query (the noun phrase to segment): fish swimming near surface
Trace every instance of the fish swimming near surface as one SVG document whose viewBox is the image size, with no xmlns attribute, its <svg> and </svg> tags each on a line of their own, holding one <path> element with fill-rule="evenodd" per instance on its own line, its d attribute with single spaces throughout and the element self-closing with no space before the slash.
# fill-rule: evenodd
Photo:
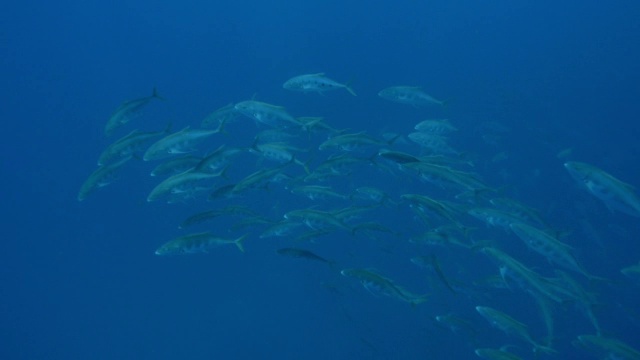
<svg viewBox="0 0 640 360">
<path fill-rule="evenodd" d="M 434 105 L 444 106 L 448 103 L 445 101 L 439 100 L 424 92 L 421 87 L 409 86 L 393 86 L 381 90 L 378 94 L 381 98 L 395 102 L 411 105 L 415 107 Z"/>
<path fill-rule="evenodd" d="M 283 84 L 283 88 L 288 90 L 306 92 L 317 92 L 321 94 L 327 91 L 339 89 L 345 89 L 354 96 L 357 94 L 346 84 L 339 83 L 325 76 L 324 72 L 323 73 L 307 74 L 294 77 L 288 80 Z"/>
<path fill-rule="evenodd" d="M 139 111 L 146 105 L 153 100 L 156 99 L 164 100 L 160 95 L 159 97 L 157 90 L 154 88 L 151 96 L 145 97 L 124 102 L 113 113 L 107 123 L 105 129 L 105 135 L 110 136 L 118 128 L 126 124 L 131 120 L 139 115 Z"/>
<path fill-rule="evenodd" d="M 585 163 L 577 162 L 566 162 L 564 166 L 575 180 L 582 183 L 590 193 L 605 203 L 609 209 L 619 211 L 635 217 L 640 217 L 640 199 L 635 195 L 634 187 L 619 180 L 611 175 L 596 167 Z"/>
</svg>

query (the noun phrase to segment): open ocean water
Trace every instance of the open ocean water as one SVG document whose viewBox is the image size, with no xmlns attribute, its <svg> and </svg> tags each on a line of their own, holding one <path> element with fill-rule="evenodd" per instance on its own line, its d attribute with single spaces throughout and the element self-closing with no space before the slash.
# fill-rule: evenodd
<svg viewBox="0 0 640 360">
<path fill-rule="evenodd" d="M 640 223 L 640 204 L 633 186 L 639 186 L 640 4 L 633 1 L 262 1 L 64 1 L 27 1 L 5 4 L 0 15 L 0 93 L 3 249 L 0 253 L 0 359 L 474 359 L 478 348 L 502 349 L 524 359 L 640 359 Z M 176 185 L 154 201 L 146 201 L 151 191 L 167 177 L 148 175 L 161 162 L 184 155 L 206 156 L 223 145 L 238 152 L 222 162 L 223 176 Z M 203 130 L 202 121 L 217 108 L 246 101 L 267 108 L 250 109 L 223 123 L 223 130 L 195 144 L 183 139 L 161 160 L 143 160 L 146 148 L 163 137 L 186 128 Z M 106 147 L 133 131 L 164 131 L 128 152 L 116 154 L 110 165 L 131 157 L 78 201 L 80 187 L 98 167 L 96 161 Z M 233 244 L 206 243 L 192 253 L 165 257 L 154 252 L 175 238 L 180 249 L 190 246 L 181 236 L 204 232 L 225 240 L 242 239 L 243 252 Z M 353 89 L 357 97 L 341 87 L 320 93 L 285 90 L 283 83 L 294 76 L 319 73 Z M 414 86 L 445 104 L 398 103 L 377 95 L 391 86 Z M 106 136 L 105 125 L 124 102 L 149 97 L 155 88 L 162 99 L 150 98 Z M 547 244 L 535 250 L 512 231 L 513 223 L 533 227 Z M 191 226 L 178 227 L 191 215 L 214 210 L 223 214 Z M 509 316 L 487 321 L 475 307 L 489 307 Z M 589 164 L 591 172 L 573 177 L 563 164 Z M 249 174 L 273 169 L 273 174 L 244 189 Z M 420 132 L 413 127 L 425 119 L 436 120 L 439 128 Z M 347 143 L 333 147 L 324 142 L 352 133 Z M 277 223 L 289 228 L 276 236 L 265 232 Z M 260 121 L 261 111 L 276 111 L 271 123 Z M 471 214 L 491 210 L 499 213 L 483 220 Z M 495 226 L 506 213 L 512 216 L 505 227 Z M 426 140 L 420 145 L 409 136 L 417 131 Z M 211 193 L 226 186 L 227 194 L 211 198 Z M 490 256 L 495 248 L 509 258 Z M 514 260 L 527 269 L 517 274 Z M 421 256 L 422 268 L 409 260 Z"/>
</svg>

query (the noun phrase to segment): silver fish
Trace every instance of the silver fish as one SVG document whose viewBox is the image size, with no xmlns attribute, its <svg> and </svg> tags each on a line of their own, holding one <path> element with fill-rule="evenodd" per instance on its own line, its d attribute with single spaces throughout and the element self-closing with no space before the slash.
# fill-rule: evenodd
<svg viewBox="0 0 640 360">
<path fill-rule="evenodd" d="M 326 91 L 341 89 L 345 89 L 354 96 L 357 94 L 346 84 L 342 84 L 326 77 L 324 73 L 317 73 L 315 74 L 307 74 L 294 77 L 288 80 L 283 84 L 283 88 L 288 90 L 306 92 L 317 92 L 322 94 Z"/>
</svg>

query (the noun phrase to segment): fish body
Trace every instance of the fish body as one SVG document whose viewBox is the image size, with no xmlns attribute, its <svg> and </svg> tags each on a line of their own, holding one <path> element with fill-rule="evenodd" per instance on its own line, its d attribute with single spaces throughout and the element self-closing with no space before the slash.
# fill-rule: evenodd
<svg viewBox="0 0 640 360">
<path fill-rule="evenodd" d="M 235 110 L 233 102 L 229 104 L 216 110 L 210 114 L 204 119 L 202 120 L 201 125 L 204 128 L 215 128 L 227 123 L 231 122 L 238 117 L 238 112 Z"/>
<path fill-rule="evenodd" d="M 621 269 L 621 273 L 628 277 L 629 279 L 633 280 L 636 284 L 640 285 L 640 263 L 633 265 Z"/>
<path fill-rule="evenodd" d="M 363 132 L 359 132 L 359 133 L 343 134 L 332 137 L 323 142 L 319 147 L 319 150 L 323 150 L 336 149 L 346 151 L 352 151 L 359 150 L 365 147 L 374 146 L 383 146 L 388 145 L 395 139 L 388 141 L 379 140 L 372 137 Z"/>
<path fill-rule="evenodd" d="M 327 186 L 313 185 L 306 185 L 304 186 L 299 186 L 295 187 L 290 191 L 294 194 L 303 196 L 308 198 L 311 200 L 320 200 L 335 199 L 339 199 L 343 200 L 349 198 L 346 196 L 338 193 L 334 191 L 331 187 Z"/>
<path fill-rule="evenodd" d="M 289 236 L 293 234 L 296 229 L 300 228 L 303 224 L 285 219 L 272 225 L 266 229 L 260 234 L 260 238 L 278 237 Z"/>
<path fill-rule="evenodd" d="M 580 335 L 578 338 L 578 344 L 588 350 L 595 353 L 599 356 L 605 356 L 606 359 L 617 360 L 640 360 L 640 351 L 617 339 L 613 338 L 594 335 Z"/>
<path fill-rule="evenodd" d="M 235 215 L 252 216 L 258 216 L 254 211 L 247 207 L 239 205 L 230 205 L 221 209 L 211 210 L 200 212 L 196 214 L 190 216 L 182 222 L 179 228 L 184 228 L 205 222 L 221 216 L 231 216 Z"/>
<path fill-rule="evenodd" d="M 542 295 L 556 302 L 560 303 L 568 297 L 565 292 L 556 284 L 543 277 L 512 257 L 498 249 L 490 247 L 485 247 L 481 251 L 488 255 L 500 264 L 500 273 L 505 281 L 509 278 L 514 281 L 524 290 L 534 295 Z"/>
<path fill-rule="evenodd" d="M 533 340 L 526 325 L 518 321 L 506 314 L 493 308 L 481 306 L 477 306 L 476 309 L 478 313 L 488 321 L 491 325 L 508 334 L 512 334 L 520 337 L 534 346 L 534 352 L 541 351 L 547 353 L 555 353 L 556 351 L 548 347 L 542 345 Z"/>
<path fill-rule="evenodd" d="M 315 74 L 307 74 L 294 77 L 288 80 L 283 84 L 283 88 L 291 91 L 310 92 L 324 93 L 326 91 L 341 89 L 344 89 L 354 96 L 357 94 L 348 85 L 339 83 L 325 76 L 324 72 Z"/>
<path fill-rule="evenodd" d="M 429 151 L 433 154 L 450 155 L 459 155 L 459 152 L 452 148 L 447 142 L 447 138 L 441 135 L 418 131 L 418 132 L 409 133 L 408 137 L 409 139 L 419 145 L 424 149 Z"/>
<path fill-rule="evenodd" d="M 417 107 L 428 105 L 438 105 L 442 106 L 446 105 L 446 101 L 439 100 L 424 92 L 421 87 L 409 86 L 394 86 L 383 89 L 377 94 L 384 99 L 399 103 L 408 104 Z"/>
<path fill-rule="evenodd" d="M 116 174 L 121 167 L 133 157 L 131 156 L 127 156 L 114 163 L 106 165 L 100 167 L 91 174 L 82 185 L 77 197 L 78 201 L 82 201 L 86 199 L 87 196 L 95 190 L 106 186 L 113 182 L 117 178 Z"/>
<path fill-rule="evenodd" d="M 236 111 L 258 122 L 274 127 L 287 127 L 294 126 L 298 127 L 302 125 L 293 117 L 288 113 L 284 107 L 270 104 L 253 100 L 248 100 L 237 103 L 234 107 Z"/>
<path fill-rule="evenodd" d="M 183 173 L 171 176 L 160 183 L 152 190 L 147 198 L 148 202 L 154 201 L 164 196 L 175 194 L 179 194 L 184 192 L 188 192 L 194 189 L 194 184 L 199 181 L 214 178 L 220 176 L 224 171 L 224 170 L 218 173 L 212 173 L 214 174 L 197 172 L 192 170 L 188 170 Z"/>
<path fill-rule="evenodd" d="M 545 232 L 534 227 L 521 223 L 516 222 L 509 224 L 512 231 L 531 249 L 537 252 L 548 260 L 567 269 L 580 273 L 588 277 L 591 277 L 577 261 L 571 253 L 571 247 L 561 242 Z"/>
<path fill-rule="evenodd" d="M 231 158 L 241 153 L 244 150 L 233 148 L 227 148 L 226 145 L 222 145 L 215 150 L 204 157 L 202 159 L 195 167 L 195 171 L 209 173 L 217 171 L 229 165 Z"/>
<path fill-rule="evenodd" d="M 351 277 L 359 280 L 366 289 L 375 295 L 382 295 L 394 298 L 415 305 L 425 302 L 427 299 L 427 295 L 417 295 L 410 292 L 395 283 L 391 280 L 373 271 L 366 269 L 345 269 L 340 272 L 344 276 Z"/>
<path fill-rule="evenodd" d="M 524 221 L 523 219 L 514 215 L 513 213 L 494 209 L 492 208 L 473 208 L 468 210 L 468 214 L 479 220 L 483 221 L 488 226 L 495 227 L 499 227 L 507 231 L 511 231 L 510 225 L 513 223 L 519 223 Z"/>
<path fill-rule="evenodd" d="M 501 349 L 483 348 L 479 348 L 474 351 L 476 355 L 484 359 L 491 360 L 522 360 L 522 358 L 516 355 Z"/>
<path fill-rule="evenodd" d="M 199 164 L 202 160 L 202 158 L 197 156 L 191 155 L 186 155 L 176 158 L 170 159 L 158 165 L 154 168 L 150 174 L 152 176 L 158 176 L 175 175 L 186 171 L 193 168 Z"/>
<path fill-rule="evenodd" d="M 175 133 L 169 135 L 159 140 L 148 148 L 143 157 L 145 161 L 162 159 L 177 154 L 182 154 L 195 151 L 194 145 L 208 137 L 220 132 L 219 129 L 212 130 L 198 129 L 191 129 L 188 125 L 187 127 Z"/>
<path fill-rule="evenodd" d="M 304 224 L 314 230 L 341 229 L 351 231 L 352 229 L 341 220 L 337 216 L 330 212 L 312 209 L 301 209 L 289 211 L 284 215 L 285 219 L 292 221 L 297 221 Z"/>
<path fill-rule="evenodd" d="M 410 162 L 403 165 L 407 168 L 412 169 L 418 172 L 423 180 L 445 187 L 449 185 L 455 185 L 467 190 L 476 192 L 481 191 L 487 191 L 490 189 L 478 179 L 474 174 L 456 170 L 444 165 L 441 165 L 426 161 L 421 161 L 419 162 Z"/>
<path fill-rule="evenodd" d="M 256 188 L 262 185 L 266 185 L 270 182 L 278 181 L 285 175 L 281 172 L 289 165 L 289 162 L 278 167 L 269 169 L 261 169 L 249 175 L 233 186 L 231 191 L 234 195 L 245 191 L 252 188 Z"/>
<path fill-rule="evenodd" d="M 277 250 L 278 254 L 285 256 L 297 258 L 302 258 L 306 259 L 320 262 L 328 264 L 333 264 L 334 262 L 328 260 L 310 251 L 304 249 L 296 248 L 282 248 Z"/>
<path fill-rule="evenodd" d="M 142 145 L 153 138 L 164 134 L 168 131 L 169 127 L 165 131 L 151 132 L 142 132 L 135 130 L 108 146 L 102 153 L 99 158 L 98 163 L 99 166 L 103 166 L 114 159 L 125 157 L 133 155 L 137 151 L 139 151 Z"/>
<path fill-rule="evenodd" d="M 179 237 L 164 244 L 154 252 L 157 255 L 182 255 L 202 253 L 207 253 L 212 249 L 224 245 L 234 244 L 240 251 L 244 252 L 243 241 L 247 238 L 248 234 L 242 236 L 236 239 L 225 239 L 217 237 L 209 232 L 203 232 Z"/>
<path fill-rule="evenodd" d="M 448 119 L 429 119 L 420 122 L 414 126 L 414 129 L 420 132 L 434 134 L 443 134 L 458 131 L 458 129 L 454 126 L 451 123 Z"/>
<path fill-rule="evenodd" d="M 635 217 L 640 217 L 640 200 L 636 195 L 633 186 L 625 183 L 617 179 L 611 175 L 596 167 L 585 163 L 577 162 L 566 162 L 564 166 L 575 180 L 582 183 L 590 193 L 605 203 L 608 208 L 622 212 Z"/>
<path fill-rule="evenodd" d="M 411 258 L 410 261 L 416 265 L 420 267 L 434 271 L 443 284 L 453 293 L 457 293 L 457 291 L 452 287 L 451 282 L 444 274 L 438 260 L 434 254 L 429 256 L 419 256 Z"/>
<path fill-rule="evenodd" d="M 156 89 L 154 88 L 151 96 L 145 97 L 124 102 L 116 109 L 107 122 L 105 129 L 105 135 L 110 136 L 118 128 L 126 124 L 131 120 L 139 115 L 138 112 L 146 105 L 154 99 L 162 99 L 158 94 Z"/>
</svg>

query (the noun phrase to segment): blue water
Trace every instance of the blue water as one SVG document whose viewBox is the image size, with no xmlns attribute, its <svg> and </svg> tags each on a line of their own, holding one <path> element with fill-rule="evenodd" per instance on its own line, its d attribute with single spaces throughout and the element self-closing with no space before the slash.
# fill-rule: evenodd
<svg viewBox="0 0 640 360">
<path fill-rule="evenodd" d="M 473 310 L 478 305 L 496 307 L 528 325 L 535 340 L 546 336 L 545 326 L 533 299 L 519 289 L 503 290 L 477 288 L 470 283 L 498 273 L 497 266 L 481 253 L 456 249 L 417 247 L 406 239 L 427 229 L 406 205 L 377 209 L 362 220 L 375 221 L 402 232 L 402 236 L 379 235 L 375 240 L 339 231 L 308 244 L 289 238 L 259 238 L 259 229 L 231 230 L 228 221 L 213 221 L 208 229 L 230 239 L 249 232 L 245 253 L 222 247 L 202 256 L 160 257 L 153 253 L 163 243 L 186 233 L 176 226 L 190 214 L 219 206 L 199 199 L 184 204 L 146 203 L 147 194 L 159 181 L 147 175 L 154 165 L 132 159 L 114 183 L 78 203 L 77 193 L 105 146 L 135 128 L 147 131 L 198 125 L 207 114 L 223 105 L 252 98 L 286 107 L 294 116 L 323 116 L 332 127 L 381 137 L 383 133 L 408 134 L 421 119 L 446 117 L 460 130 L 451 136 L 451 144 L 474 160 L 472 171 L 501 193 L 540 211 L 553 228 L 568 233 L 562 240 L 571 245 L 578 260 L 592 273 L 615 281 L 588 289 L 598 294 L 597 316 L 605 334 L 640 349 L 638 287 L 620 273 L 620 269 L 640 261 L 638 218 L 614 212 L 578 186 L 561 165 L 566 160 L 589 162 L 627 183 L 640 185 L 638 126 L 640 5 L 630 1 L 515 2 L 511 1 L 351 1 L 259 2 L 27 1 L 4 6 L 0 19 L 0 117 L 2 121 L 3 249 L 0 253 L 0 359 L 210 359 L 214 358 L 345 359 L 470 359 L 475 348 L 514 345 L 510 350 L 531 359 L 530 344 L 492 327 Z M 276 248 L 300 246 L 337 262 L 337 268 L 372 268 L 416 293 L 431 293 L 430 300 L 415 307 L 389 297 L 372 294 L 354 280 L 321 263 L 279 256 Z M 328 183 L 345 191 L 360 186 L 378 186 L 395 199 L 410 192 L 451 200 L 453 195 L 408 173 L 391 174 L 369 166 L 358 166 L 352 174 Z M 556 359 L 597 358 L 601 355 L 571 345 L 578 335 L 595 333 L 592 324 L 571 302 L 554 307 Z M 270 218 L 314 204 L 275 184 L 268 191 L 252 190 L 233 202 L 251 206 Z M 552 276 L 552 265 L 525 247 L 518 238 L 463 215 L 477 240 L 492 240 L 540 273 Z M 141 116 L 112 138 L 106 138 L 102 129 L 120 102 L 149 95 L 154 86 L 167 101 L 150 103 Z M 349 81 L 358 96 L 340 90 L 322 95 L 289 92 L 281 84 L 295 75 L 322 72 L 339 81 Z M 450 99 L 447 107 L 417 108 L 385 101 L 376 94 L 391 85 L 417 85 L 437 98 Z M 247 147 L 261 126 L 243 117 L 201 148 L 205 153 L 225 142 Z M 445 274 L 462 281 L 469 293 L 452 294 L 436 279 L 409 262 L 411 256 L 436 254 Z M 478 333 L 453 332 L 436 324 L 433 317 L 449 312 L 467 320 Z M 246 155 L 231 165 L 234 181 L 268 164 Z M 418 154 L 420 148 L 406 142 L 400 149 Z M 315 166 L 330 154 L 314 151 Z M 317 146 L 327 135 L 315 135 L 307 143 Z M 564 160 L 555 156 L 564 149 L 572 149 Z M 571 274 L 588 288 L 580 274 Z"/>
</svg>

